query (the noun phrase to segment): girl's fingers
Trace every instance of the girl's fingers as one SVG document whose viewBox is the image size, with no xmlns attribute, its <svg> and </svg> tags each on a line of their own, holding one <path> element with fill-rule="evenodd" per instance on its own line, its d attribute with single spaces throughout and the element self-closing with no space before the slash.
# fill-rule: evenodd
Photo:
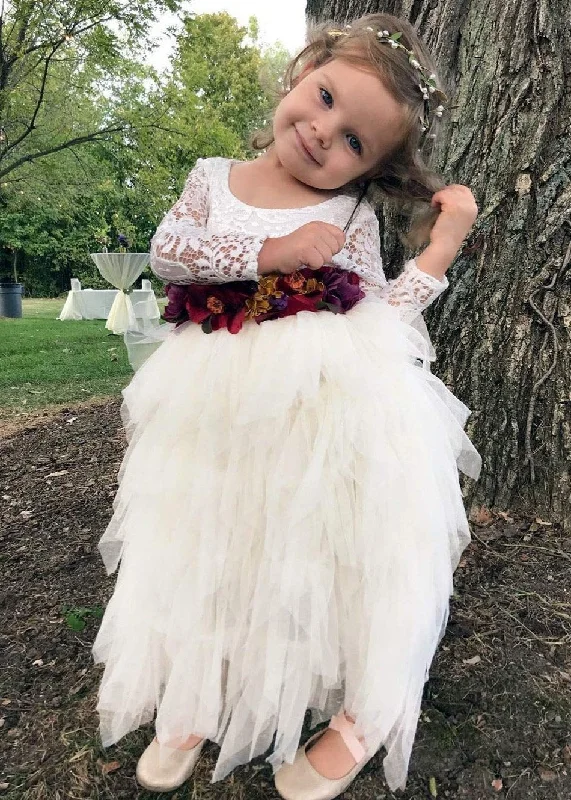
<svg viewBox="0 0 571 800">
<path fill-rule="evenodd" d="M 452 184 L 447 186 L 435 193 L 432 197 L 430 205 L 435 208 L 440 206 L 440 210 L 452 210 L 456 207 L 467 208 L 469 203 L 477 208 L 473 194 L 469 188 L 463 185 Z"/>
<path fill-rule="evenodd" d="M 312 246 L 307 252 L 304 260 L 307 266 L 313 269 L 319 269 L 324 263 L 324 258 L 320 251 L 318 247 Z"/>
<path fill-rule="evenodd" d="M 314 248 L 318 251 L 322 259 L 322 265 L 328 263 L 332 258 L 335 251 L 336 253 L 336 244 L 334 240 L 329 240 L 324 236 L 314 243 Z"/>
<path fill-rule="evenodd" d="M 339 238 L 332 232 L 328 230 L 324 230 L 321 234 L 320 240 L 319 241 L 329 249 L 330 253 L 329 258 L 334 254 L 340 251 L 343 245 L 339 243 Z"/>
<path fill-rule="evenodd" d="M 327 235 L 328 240 L 332 237 L 334 245 L 333 246 L 334 252 L 339 252 L 345 244 L 345 234 L 340 228 L 332 224 L 321 222 L 320 221 L 319 226 L 320 231 L 323 235 Z"/>
<path fill-rule="evenodd" d="M 335 226 L 331 225 L 333 235 L 337 244 L 337 248 L 336 252 L 339 252 L 343 247 L 345 243 L 346 239 L 345 233 L 339 228 Z"/>
</svg>

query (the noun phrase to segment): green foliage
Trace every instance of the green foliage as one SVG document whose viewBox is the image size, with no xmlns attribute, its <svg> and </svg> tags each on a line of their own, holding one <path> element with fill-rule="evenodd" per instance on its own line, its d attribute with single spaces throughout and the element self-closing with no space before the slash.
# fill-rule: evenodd
<svg viewBox="0 0 571 800">
<path fill-rule="evenodd" d="M 27 296 L 54 295 L 66 290 L 73 275 L 89 287 L 105 286 L 88 253 L 117 247 L 117 234 L 124 233 L 130 241 L 130 250 L 146 251 L 157 224 L 179 194 L 186 176 L 198 158 L 218 155 L 242 159 L 251 155 L 247 136 L 269 119 L 272 101 L 265 86 L 274 82 L 287 55 L 279 47 L 262 56 L 257 43 L 256 20 L 242 28 L 229 14 L 187 15 L 177 37 L 171 71 L 161 76 L 136 60 L 145 44 L 145 33 L 154 10 L 177 5 L 175 1 L 130 3 L 126 12 L 119 4 L 62 0 L 58 3 L 14 3 L 6 19 L 21 31 L 23 14 L 31 14 L 25 47 L 16 50 L 5 23 L 0 32 L 0 46 L 15 59 L 6 85 L 0 84 L 0 116 L 5 133 L 0 146 L 0 281 L 15 277 L 25 284 Z M 37 44 L 35 61 L 30 50 Z"/>
<path fill-rule="evenodd" d="M 121 76 L 122 64 L 140 47 L 145 45 L 148 26 L 162 10 L 178 8 L 178 0 L 135 0 L 129 3 L 95 0 L 18 0 L 3 5 L 0 14 L 0 116 L 2 128 L 0 147 L 0 180 L 29 163 L 77 144 L 107 139 L 115 134 L 129 129 L 131 120 L 108 94 L 105 116 L 91 100 L 106 88 L 112 88 L 115 76 Z"/>
</svg>

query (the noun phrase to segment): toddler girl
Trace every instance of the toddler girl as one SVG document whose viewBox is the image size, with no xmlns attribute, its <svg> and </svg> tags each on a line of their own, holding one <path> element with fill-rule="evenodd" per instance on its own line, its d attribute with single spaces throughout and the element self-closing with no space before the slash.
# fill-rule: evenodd
<svg viewBox="0 0 571 800">
<path fill-rule="evenodd" d="M 463 430 L 469 411 L 430 371 L 431 348 L 420 313 L 449 286 L 445 274 L 477 216 L 473 195 L 465 186 L 443 186 L 423 162 L 445 103 L 427 53 L 409 23 L 376 13 L 343 28 L 322 26 L 289 68 L 271 131 L 257 139 L 263 155 L 245 163 L 217 157 L 196 162 L 181 196 L 160 225 L 151 243 L 152 269 L 168 283 L 168 335 L 123 391 L 122 415 L 129 440 L 112 519 L 98 546 L 109 575 L 122 563 L 93 650 L 95 662 L 106 662 L 97 704 L 104 747 L 154 718 L 157 735 L 138 761 L 137 778 L 146 788 L 168 792 L 190 776 L 206 740 L 219 746 L 212 782 L 270 749 L 277 790 L 285 800 L 322 800 L 338 796 L 383 745 L 385 777 L 391 789 L 404 786 L 425 683 L 434 653 L 446 627 L 454 570 L 470 538 L 457 469 L 477 479 L 481 460 Z M 423 201 L 433 211 L 428 246 L 394 280 L 386 280 L 381 260 L 378 222 L 368 198 L 375 187 L 396 202 Z M 299 746 L 306 710 L 312 711 L 312 725 L 330 723 Z"/>
</svg>

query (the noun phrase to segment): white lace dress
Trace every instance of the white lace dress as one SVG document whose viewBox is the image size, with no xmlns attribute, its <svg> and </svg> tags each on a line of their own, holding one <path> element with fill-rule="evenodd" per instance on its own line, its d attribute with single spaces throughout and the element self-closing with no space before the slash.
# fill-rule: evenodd
<svg viewBox="0 0 571 800">
<path fill-rule="evenodd" d="M 446 624 L 454 570 L 470 536 L 458 479 L 458 468 L 476 479 L 481 459 L 463 430 L 469 411 L 430 370 L 430 343 L 420 314 L 448 285 L 422 272 L 411 259 L 397 280 L 386 281 L 379 252 L 378 225 L 370 204 L 363 202 L 349 227 L 345 246 L 331 263 L 359 274 L 367 296 L 345 314 L 305 312 L 260 324 L 248 320 L 237 335 L 221 330 L 207 335 L 194 323 L 166 327 L 166 338 L 137 372 L 123 394 L 122 414 L 129 442 L 120 472 L 113 516 L 98 546 L 109 575 L 119 567 L 116 585 L 93 646 L 95 663 L 106 662 L 97 704 L 102 742 L 105 748 L 154 717 L 159 741 L 196 733 L 221 746 L 212 779 L 217 782 L 237 766 L 266 751 L 274 769 L 295 757 L 306 709 L 312 709 L 312 726 L 346 709 L 369 748 L 385 747 L 384 773 L 391 789 L 404 786 L 427 673 Z M 183 194 L 160 225 L 152 241 L 151 266 L 163 280 L 174 283 L 258 280 L 257 255 L 266 237 L 284 236 L 312 219 L 345 227 L 356 201 L 345 195 L 299 209 L 258 209 L 240 202 L 228 189 L 229 160 L 200 160 L 189 176 Z"/>
</svg>

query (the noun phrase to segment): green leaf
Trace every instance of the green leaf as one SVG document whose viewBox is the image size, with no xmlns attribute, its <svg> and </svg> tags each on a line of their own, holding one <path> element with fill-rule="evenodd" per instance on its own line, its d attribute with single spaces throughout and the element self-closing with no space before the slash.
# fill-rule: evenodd
<svg viewBox="0 0 571 800">
<path fill-rule="evenodd" d="M 85 622 L 78 616 L 74 612 L 69 612 L 65 617 L 67 625 L 74 631 L 82 631 L 85 627 Z"/>
<path fill-rule="evenodd" d="M 212 318 L 211 316 L 204 320 L 201 326 L 203 331 L 204 332 L 208 334 L 213 332 L 212 323 Z"/>
<path fill-rule="evenodd" d="M 337 306 L 333 304 L 329 303 L 325 301 L 319 301 L 318 305 L 317 306 L 318 309 L 326 309 L 334 313 L 341 313 L 341 309 Z"/>
<path fill-rule="evenodd" d="M 402 32 L 395 32 L 397 33 L 393 33 L 389 38 L 395 40 L 393 41 L 398 41 L 402 36 Z"/>
</svg>

